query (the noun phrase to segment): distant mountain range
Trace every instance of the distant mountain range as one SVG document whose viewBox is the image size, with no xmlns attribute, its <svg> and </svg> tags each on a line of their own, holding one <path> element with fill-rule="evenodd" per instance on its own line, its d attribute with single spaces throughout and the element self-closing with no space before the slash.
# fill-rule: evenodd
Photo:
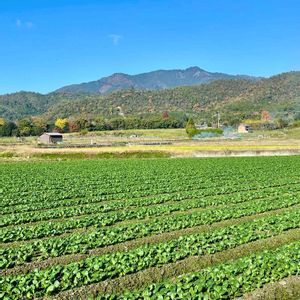
<svg viewBox="0 0 300 300">
<path fill-rule="evenodd" d="M 198 67 L 192 67 L 182 70 L 178 69 L 176 70 L 160 70 L 134 75 L 130 75 L 122 73 L 116 73 L 110 76 L 102 78 L 98 80 L 85 83 L 69 85 L 61 88 L 56 91 L 57 92 L 69 93 L 73 94 L 78 93 L 91 93 L 106 94 L 117 90 L 121 90 L 133 88 L 143 90 L 158 90 L 181 86 L 193 86 L 218 80 L 239 79 L 257 80 L 258 78 L 245 75 L 231 75 L 223 73 L 215 73 L 206 71 Z"/>
<path fill-rule="evenodd" d="M 45 95 L 31 92 L 19 92 L 0 96 L 0 117 L 12 120 L 18 120 L 25 117 L 40 116 L 48 120 L 53 120 L 59 117 L 64 118 L 83 116 L 92 118 L 96 116 L 111 117 L 119 116 L 120 110 L 126 117 L 131 115 L 146 114 L 160 114 L 165 111 L 177 113 L 186 113 L 209 119 L 215 111 L 220 110 L 224 119 L 227 115 L 238 120 L 249 117 L 253 113 L 258 113 L 262 110 L 268 110 L 275 113 L 280 112 L 287 113 L 291 111 L 300 111 L 300 72 L 292 72 L 284 73 L 268 78 L 256 78 L 248 76 L 236 76 L 219 73 L 210 73 L 195 67 L 184 70 L 158 71 L 133 76 L 116 74 L 101 80 L 91 83 L 66 87 Z M 122 85 L 119 79 L 127 76 L 132 79 Z M 104 81 L 111 83 L 104 88 Z M 135 85 L 131 84 L 134 77 Z M 102 85 L 99 93 L 100 81 Z M 175 87 L 178 83 L 182 86 Z"/>
</svg>

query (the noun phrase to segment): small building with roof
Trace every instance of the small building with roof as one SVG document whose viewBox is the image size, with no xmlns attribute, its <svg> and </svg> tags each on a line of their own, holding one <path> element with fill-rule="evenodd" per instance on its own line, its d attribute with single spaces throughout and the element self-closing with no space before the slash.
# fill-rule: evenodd
<svg viewBox="0 0 300 300">
<path fill-rule="evenodd" d="M 43 133 L 39 138 L 39 142 L 45 144 L 54 144 L 63 142 L 63 135 L 61 133 L 53 132 L 51 133 Z"/>
<path fill-rule="evenodd" d="M 238 127 L 238 133 L 248 133 L 253 132 L 253 130 L 251 126 L 243 123 L 241 123 Z"/>
</svg>

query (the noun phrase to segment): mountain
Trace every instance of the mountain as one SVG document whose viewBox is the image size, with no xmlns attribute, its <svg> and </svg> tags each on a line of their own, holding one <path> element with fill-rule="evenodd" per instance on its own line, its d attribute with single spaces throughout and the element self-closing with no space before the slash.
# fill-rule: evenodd
<svg viewBox="0 0 300 300">
<path fill-rule="evenodd" d="M 0 95 L 0 118 L 3 118 L 11 120 L 17 120 L 29 116 L 34 116 L 39 115 L 44 113 L 52 106 L 61 102 L 67 98 L 62 94 L 58 94 L 52 93 L 45 95 L 39 93 L 20 91 L 22 92 L 12 93 L 13 94 Z M 72 95 L 68 95 L 68 100 L 72 100 Z"/>
<path fill-rule="evenodd" d="M 300 111 L 300 72 L 290 72 L 257 81 L 247 79 L 219 80 L 205 84 L 193 86 L 185 86 L 155 91 L 130 89 L 128 90 L 116 91 L 107 95 L 87 94 L 83 94 L 79 95 L 75 98 L 61 102 L 51 107 L 44 115 L 47 119 L 54 119 L 58 117 L 85 116 L 92 117 L 101 115 L 107 117 L 116 117 L 121 110 L 127 116 L 139 114 L 153 113 L 160 114 L 164 111 L 173 112 L 182 112 L 210 118 L 215 111 L 220 110 L 223 115 L 234 116 L 238 118 L 248 117 L 263 110 L 267 110 L 273 113 L 283 112 Z M 65 94 L 66 97 L 71 95 Z"/>
<path fill-rule="evenodd" d="M 21 118 L 25 116 L 37 115 L 42 113 L 46 111 L 52 104 L 57 103 L 56 100 L 38 93 L 26 92 L 22 91 L 17 93 L 9 94 L 0 96 L 0 117 L 13 120 Z"/>
<path fill-rule="evenodd" d="M 131 115 L 148 114 L 160 114 L 165 111 L 191 114 L 202 119 L 210 119 L 217 110 L 221 112 L 223 120 L 228 117 L 241 120 L 263 110 L 267 110 L 274 114 L 280 112 L 285 114 L 300 111 L 300 72 L 290 72 L 277 75 L 266 79 L 254 80 L 248 78 L 217 80 L 204 84 L 188 86 L 183 86 L 159 90 L 148 90 L 136 89 L 118 90 L 108 94 L 86 93 L 73 94 L 69 93 L 55 92 L 45 95 L 28 92 L 22 92 L 0 96 L 0 117 L 12 120 L 16 120 L 26 117 L 39 115 L 48 120 L 54 120 L 59 117 L 68 118 L 81 116 L 94 118 L 101 115 L 106 118 L 119 116 L 120 111 L 127 117 Z"/>
<path fill-rule="evenodd" d="M 195 86 L 188 86 L 154 91 L 133 89 L 116 91 L 107 95 L 87 94 L 78 94 L 77 99 L 73 100 L 66 100 L 51 107 L 46 114 L 47 119 L 51 119 L 55 116 L 64 117 L 69 117 L 75 115 L 97 115 L 112 116 L 117 115 L 120 108 L 125 115 L 151 113 L 160 113 L 164 111 L 172 111 L 191 112 L 197 106 L 202 110 L 211 106 L 215 103 L 223 101 L 227 97 L 237 97 L 255 84 L 252 80 L 240 80 L 222 80 Z M 65 94 L 66 97 L 70 95 Z"/>
<path fill-rule="evenodd" d="M 143 90 L 158 90 L 181 86 L 189 86 L 212 82 L 212 81 L 226 79 L 256 79 L 258 78 L 242 75 L 232 75 L 221 73 L 214 73 L 206 71 L 198 67 L 191 67 L 184 70 L 176 69 L 178 70 L 160 70 L 134 75 L 130 75 L 122 73 L 116 73 L 110 76 L 100 79 L 96 81 L 92 81 L 87 83 L 75 84 L 63 87 L 57 90 L 56 92 L 69 93 L 73 94 L 76 93 L 89 93 L 106 94 L 115 91 L 133 88 Z"/>
</svg>

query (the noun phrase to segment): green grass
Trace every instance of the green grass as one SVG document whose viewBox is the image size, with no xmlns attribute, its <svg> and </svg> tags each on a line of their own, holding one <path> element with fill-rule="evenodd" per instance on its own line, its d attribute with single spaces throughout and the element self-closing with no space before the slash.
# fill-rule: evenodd
<svg viewBox="0 0 300 300">
<path fill-rule="evenodd" d="M 131 142 L 136 142 L 148 140 L 187 140 L 188 137 L 184 129 L 138 129 L 134 130 L 125 130 L 103 131 L 97 131 L 89 132 L 83 136 L 79 133 L 71 133 L 65 134 L 64 141 L 65 139 L 65 143 L 75 144 L 96 143 L 103 143 L 107 141 L 124 142 L 124 141 Z"/>
<path fill-rule="evenodd" d="M 16 156 L 16 153 L 14 152 L 6 151 L 4 152 L 0 152 L 0 158 L 11 158 Z"/>
<path fill-rule="evenodd" d="M 27 137 L 22 137 L 21 139 L 17 139 L 19 138 L 12 136 L 14 137 L 0 137 L 0 144 L 34 144 L 36 142 L 37 138 L 38 137 L 33 136 Z"/>
<path fill-rule="evenodd" d="M 269 130 L 256 130 L 252 133 L 247 134 L 243 134 L 243 138 L 252 138 L 279 139 L 283 140 L 288 139 L 300 139 L 300 128 L 283 128 L 285 129 Z"/>
<path fill-rule="evenodd" d="M 166 152 L 154 151 L 144 151 L 146 152 L 139 151 L 134 152 L 114 152 L 92 153 L 81 152 L 77 153 L 32 153 L 31 158 L 39 159 L 52 160 L 71 160 L 92 159 L 144 159 L 163 158 L 167 158 L 171 156 Z"/>
</svg>

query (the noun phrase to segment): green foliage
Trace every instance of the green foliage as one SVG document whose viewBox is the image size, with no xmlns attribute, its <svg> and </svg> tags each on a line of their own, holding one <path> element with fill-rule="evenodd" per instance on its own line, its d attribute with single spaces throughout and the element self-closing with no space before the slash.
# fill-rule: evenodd
<svg viewBox="0 0 300 300">
<path fill-rule="evenodd" d="M 42 118 L 34 117 L 30 118 L 26 118 L 19 121 L 18 122 L 16 126 L 15 124 L 15 133 L 12 133 L 12 135 L 23 136 L 37 136 L 48 130 L 49 126 Z"/>
<path fill-rule="evenodd" d="M 234 196 L 230 203 L 242 203 L 235 208 L 239 211 L 229 214 L 231 208 L 224 210 L 212 209 L 206 213 L 196 213 L 180 216 L 166 217 L 160 220 L 151 220 L 141 224 L 135 224 L 127 226 L 117 226 L 105 229 L 98 229 L 86 234 L 81 233 L 61 238 L 55 238 L 28 243 L 19 247 L 15 247 L 7 248 L 0 252 L 1 256 L 0 265 L 1 268 L 10 268 L 16 265 L 21 265 L 27 262 L 32 261 L 69 254 L 84 253 L 89 249 L 111 245 L 117 242 L 126 241 L 158 233 L 171 231 L 180 228 L 188 228 L 199 225 L 208 224 L 230 218 L 249 215 L 269 209 L 277 209 L 283 205 L 293 205 L 296 197 L 285 203 L 281 203 L 279 195 L 267 199 L 276 203 L 269 205 L 262 205 L 258 209 L 254 208 L 258 201 L 246 203 L 248 194 L 243 196 L 243 199 Z M 208 205 L 217 205 L 226 204 L 228 199 L 225 197 L 219 199 L 213 198 L 200 201 L 198 199 L 181 203 L 183 199 L 180 196 L 174 199 L 180 203 L 167 205 L 164 207 L 158 206 L 156 210 L 151 207 L 143 208 L 143 206 L 149 206 L 157 201 L 168 204 L 168 202 L 173 201 L 174 197 L 162 197 L 154 199 L 152 204 L 146 201 L 131 200 L 128 205 L 139 207 L 140 217 L 144 214 L 154 216 L 165 215 L 167 212 L 184 210 L 195 208 L 204 207 Z M 32 214 L 26 214 L 4 218 L 2 225 L 6 225 L 31 222 L 35 221 L 61 217 L 61 216 L 68 217 L 78 214 L 78 209 L 72 209 L 68 208 L 59 212 L 50 211 L 36 215 Z M 97 205 L 97 203 L 89 206 L 85 206 L 82 210 L 82 214 L 94 214 L 98 212 L 113 211 L 120 209 L 125 206 L 124 202 L 119 201 L 110 205 Z M 296 226 L 298 220 L 295 218 L 294 222 L 289 222 L 289 226 Z M 261 193 L 256 195 L 262 199 L 266 194 Z M 294 214 L 299 216 L 299 210 Z M 288 218 L 293 216 L 288 212 Z M 192 193 L 195 198 L 197 193 Z M 282 190 L 283 194 L 287 190 Z"/>
<path fill-rule="evenodd" d="M 118 115 L 118 107 L 121 107 L 126 117 L 132 115 L 137 115 L 149 113 L 161 115 L 164 111 L 173 112 L 200 114 L 211 117 L 211 110 L 213 110 L 215 105 L 222 103 L 226 97 L 236 97 L 253 85 L 254 81 L 242 80 L 223 80 L 197 86 L 188 86 L 162 90 L 158 91 L 140 90 L 127 90 L 117 91 L 107 95 L 82 94 L 77 96 L 77 100 L 74 100 L 75 95 L 66 95 L 65 101 L 57 104 L 57 106 L 52 106 L 45 115 L 46 118 L 52 119 L 57 116 L 61 117 L 80 116 L 89 116 L 98 115 L 114 117 Z M 69 96 L 73 99 L 67 100 Z"/>
<path fill-rule="evenodd" d="M 11 158 L 15 156 L 15 153 L 8 151 L 4 151 L 6 152 L 0 152 L 0 158 Z"/>
<path fill-rule="evenodd" d="M 42 118 L 35 117 L 31 118 L 26 118 L 19 121 L 17 125 L 13 122 L 6 122 L 0 125 L 0 136 L 37 136 L 54 128 L 55 126 L 55 130 L 61 132 L 79 132 L 83 135 L 91 131 L 134 129 L 183 128 L 186 122 L 186 118 L 184 114 L 171 114 L 171 116 L 167 118 L 154 114 L 147 114 L 142 116 L 116 117 L 118 116 L 106 119 L 100 117 L 92 118 L 87 118 L 81 117 L 68 119 L 64 118 L 64 119 L 59 118 L 53 123 L 51 122 L 47 124 Z"/>
<path fill-rule="evenodd" d="M 290 128 L 299 128 L 300 126 L 300 120 L 298 120 L 294 122 L 290 125 Z"/>
<path fill-rule="evenodd" d="M 276 127 L 276 129 L 282 129 L 286 127 L 288 127 L 289 123 L 288 120 L 287 120 L 283 118 L 276 118 L 274 121 L 274 123 Z"/>
<path fill-rule="evenodd" d="M 189 137 L 191 138 L 196 135 L 204 135 L 208 133 L 212 134 L 219 135 L 223 134 L 223 130 L 220 128 L 213 128 L 197 129 L 194 122 L 192 118 L 190 118 L 187 123 L 186 127 L 186 131 Z"/>
<path fill-rule="evenodd" d="M 15 123 L 13 122 L 7 121 L 3 119 L 1 119 L 0 126 L 0 136 L 8 136 L 17 135 L 18 133 L 17 127 Z"/>
<path fill-rule="evenodd" d="M 0 96 L 0 116 L 6 119 L 11 120 L 19 120 L 28 117 L 39 115 L 43 113 L 49 109 L 53 105 L 61 101 L 64 99 L 63 95 L 57 95 L 53 94 L 43 95 L 38 93 L 26 92 L 20 92 L 18 93 L 8 94 Z"/>
<path fill-rule="evenodd" d="M 127 151 L 123 152 L 111 152 L 89 153 L 36 153 L 31 155 L 32 158 L 44 159 L 49 160 L 71 160 L 92 159 L 116 159 L 139 158 L 168 158 L 169 154 L 164 152 L 156 151 L 142 151 L 138 152 L 132 151 L 128 152 Z"/>
<path fill-rule="evenodd" d="M 143 246 L 129 251 L 112 253 L 107 255 L 90 257 L 82 261 L 63 266 L 50 268 L 47 270 L 39 270 L 20 276 L 7 276 L 1 283 L 7 287 L 11 283 L 18 284 L 11 292 L 9 288 L 3 292 L 7 292 L 7 296 L 16 296 L 25 295 L 29 292 L 36 296 L 42 296 L 46 294 L 54 294 L 62 290 L 79 287 L 85 284 L 97 283 L 108 278 L 113 278 L 140 271 L 147 268 L 177 261 L 193 255 L 201 256 L 230 249 L 246 243 L 276 235 L 286 230 L 300 227 L 300 214 L 299 210 L 297 212 L 289 213 L 252 222 L 245 223 L 241 225 L 229 227 L 205 234 L 197 234 L 179 238 L 163 243 Z M 300 266 L 297 262 L 300 258 L 300 242 L 288 246 L 286 246 L 280 251 L 286 250 L 287 262 L 282 256 L 279 265 L 281 268 L 283 262 L 290 263 L 284 276 L 300 273 Z M 264 280 L 264 274 L 260 277 L 255 276 L 252 268 L 253 275 L 249 275 L 252 280 Z M 43 282 L 43 289 L 39 286 L 30 285 L 31 282 Z M 258 262 L 261 260 L 252 258 L 252 263 L 259 265 L 265 265 Z M 274 276 L 273 270 L 266 266 L 265 271 Z M 64 286 L 56 279 L 63 278 Z M 226 288 L 223 293 L 230 293 L 230 290 Z M 76 271 L 76 277 L 70 275 Z M 276 276 L 283 276 L 280 272 Z M 218 287 L 217 280 L 214 284 Z M 237 272 L 241 272 L 238 267 Z M 83 279 L 78 281 L 78 277 Z M 181 279 L 178 284 L 183 281 Z"/>
<path fill-rule="evenodd" d="M 220 135 L 223 134 L 223 129 L 219 128 L 208 128 L 204 129 L 198 129 L 197 132 L 198 134 L 205 133 L 212 133 Z"/>
<path fill-rule="evenodd" d="M 299 185 L 300 165 L 299 157 L 289 157 L 220 158 L 214 159 L 87 160 L 17 163 L 0 163 L 0 206 L 1 210 L 0 231 L 0 267 L 2 271 L 0 299 L 30 299 L 53 295 L 60 297 L 59 293 L 81 287 L 86 290 L 93 284 L 103 284 L 107 279 L 127 280 L 126 275 L 139 275 L 153 266 L 153 273 L 170 263 L 179 264 L 184 259 L 196 257 L 202 258 L 225 251 L 244 245 L 251 249 L 251 242 L 276 237 L 292 229 L 300 229 L 300 189 Z M 146 296 L 163 299 L 166 294 L 175 299 L 209 298 L 213 299 L 238 297 L 269 282 L 300 273 L 299 264 L 300 243 L 296 242 L 278 249 L 257 254 L 224 264 L 219 264 L 195 273 L 174 278 L 171 282 L 156 283 L 139 291 L 130 291 L 120 295 L 100 295 L 98 299 L 140 299 Z M 140 153 L 124 153 L 122 157 L 139 157 Z M 105 158 L 115 158 L 114 154 L 104 153 Z"/>
<path fill-rule="evenodd" d="M 186 132 L 190 138 L 194 135 L 197 134 L 197 130 L 193 119 L 191 118 L 190 118 L 187 123 L 186 126 Z"/>
<path fill-rule="evenodd" d="M 86 129 L 81 129 L 80 131 L 80 135 L 87 135 L 88 133 L 88 129 L 84 128 Z"/>
<path fill-rule="evenodd" d="M 266 251 L 239 259 L 235 261 L 207 268 L 202 271 L 180 276 L 177 280 L 154 284 L 140 291 L 127 292 L 120 296 L 115 295 L 99 296 L 96 300 L 113 299 L 142 299 L 146 297 L 148 299 L 212 299 L 230 299 L 240 297 L 245 293 L 250 292 L 268 283 L 276 282 L 283 278 L 300 274 L 300 242 L 298 241 L 288 245 L 284 246 L 272 251 Z"/>
</svg>

